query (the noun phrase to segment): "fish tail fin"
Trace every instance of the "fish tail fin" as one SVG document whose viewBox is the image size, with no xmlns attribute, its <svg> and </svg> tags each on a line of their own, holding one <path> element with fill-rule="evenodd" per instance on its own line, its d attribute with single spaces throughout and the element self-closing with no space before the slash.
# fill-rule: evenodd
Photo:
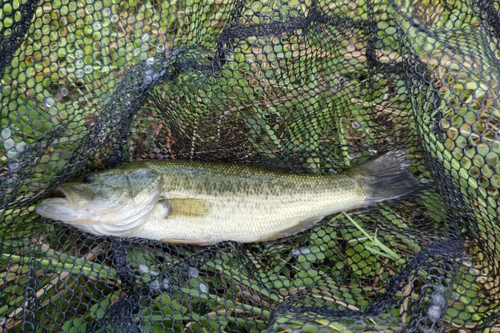
<svg viewBox="0 0 500 333">
<path fill-rule="evenodd" d="M 419 180 L 406 170 L 410 164 L 406 150 L 390 151 L 356 167 L 353 171 L 357 174 L 361 183 L 365 189 L 366 200 L 366 204 L 372 204 L 383 201 L 392 199 L 396 199 L 411 193 L 419 189 Z"/>
</svg>

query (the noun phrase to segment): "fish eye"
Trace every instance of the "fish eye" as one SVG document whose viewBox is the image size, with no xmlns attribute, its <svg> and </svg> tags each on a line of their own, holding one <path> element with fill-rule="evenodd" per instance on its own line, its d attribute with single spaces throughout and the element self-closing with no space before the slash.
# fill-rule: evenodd
<svg viewBox="0 0 500 333">
<path fill-rule="evenodd" d="M 97 179 L 97 175 L 93 173 L 89 173 L 91 174 L 86 174 L 82 179 L 82 183 L 88 184 L 92 183 Z"/>
</svg>

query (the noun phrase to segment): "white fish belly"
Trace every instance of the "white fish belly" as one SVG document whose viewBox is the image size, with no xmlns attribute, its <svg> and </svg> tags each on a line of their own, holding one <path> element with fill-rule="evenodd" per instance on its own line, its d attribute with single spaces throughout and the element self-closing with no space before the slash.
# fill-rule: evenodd
<svg viewBox="0 0 500 333">
<path fill-rule="evenodd" d="M 282 237 L 284 232 L 292 234 L 295 227 L 298 231 L 306 228 L 325 216 L 351 208 L 362 206 L 365 199 L 354 191 L 335 191 L 319 189 L 313 192 L 275 196 L 249 195 L 241 197 L 235 196 L 190 196 L 193 198 L 205 200 L 211 203 L 211 209 L 209 213 L 203 216 L 168 216 L 168 210 L 165 206 L 158 208 L 148 221 L 131 236 L 160 240 L 175 243 L 212 244 L 227 240 L 242 242 L 254 242 Z"/>
</svg>

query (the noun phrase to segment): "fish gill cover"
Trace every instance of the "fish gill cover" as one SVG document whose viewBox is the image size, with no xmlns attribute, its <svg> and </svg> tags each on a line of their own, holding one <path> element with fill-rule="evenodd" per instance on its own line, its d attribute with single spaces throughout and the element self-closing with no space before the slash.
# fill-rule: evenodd
<svg viewBox="0 0 500 333">
<path fill-rule="evenodd" d="M 500 229 L 499 225 L 500 153 L 499 58 L 500 24 L 499 1 L 297 0 L 288 1 L 182 0 L 63 0 L 47 1 L 17 0 L 1 2 L 0 8 L 0 332 L 492 332 L 500 329 Z M 60 222 L 42 218 L 34 212 L 35 205 L 65 181 L 128 162 L 155 159 L 250 163 L 294 173 L 340 173 L 388 150 L 407 150 L 410 172 L 420 180 L 420 190 L 409 196 L 323 219 L 320 223 L 293 236 L 279 240 L 246 244 L 228 242 L 199 247 L 132 238 L 97 237 Z"/>
</svg>

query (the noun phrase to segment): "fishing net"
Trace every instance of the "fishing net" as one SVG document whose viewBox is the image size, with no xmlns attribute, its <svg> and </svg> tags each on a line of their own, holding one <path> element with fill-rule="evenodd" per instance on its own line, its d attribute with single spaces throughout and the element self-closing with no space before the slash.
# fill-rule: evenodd
<svg viewBox="0 0 500 333">
<path fill-rule="evenodd" d="M 498 225 L 500 178 L 500 125 L 499 84 L 500 2 L 496 0 L 442 1 L 348 0 L 205 0 L 63 0 L 47 1 L 17 0 L 2 2 L 0 9 L 0 222 L 0 332 L 493 332 L 500 329 L 500 230 Z M 421 188 L 410 196 L 323 219 L 319 224 L 294 236 L 270 242 L 250 244 L 227 242 L 205 247 L 171 244 L 135 238 L 95 237 L 63 223 L 38 217 L 33 206 L 61 183 L 95 170 L 107 169 L 131 161 L 166 159 L 252 163 L 295 173 L 331 173 L 344 171 L 384 151 L 406 149 L 411 163 L 409 171 L 419 179 Z"/>
</svg>

